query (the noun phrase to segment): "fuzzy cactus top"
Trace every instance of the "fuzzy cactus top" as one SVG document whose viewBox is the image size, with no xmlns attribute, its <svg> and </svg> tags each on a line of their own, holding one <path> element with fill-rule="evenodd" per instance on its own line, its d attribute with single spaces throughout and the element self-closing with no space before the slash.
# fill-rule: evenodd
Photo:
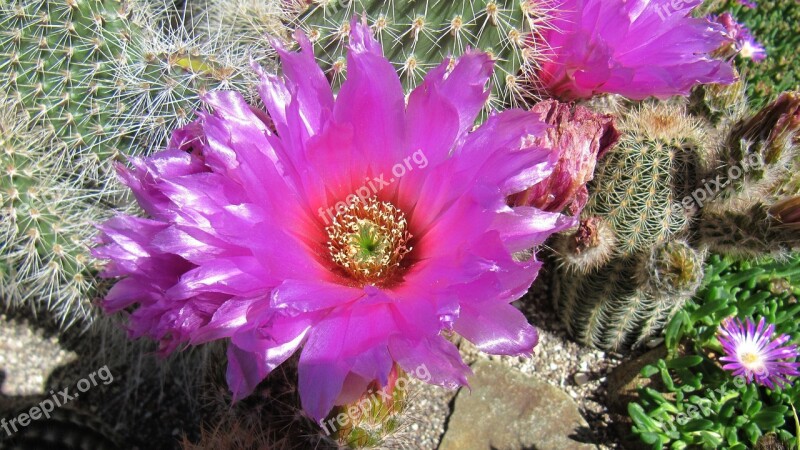
<svg viewBox="0 0 800 450">
<path fill-rule="evenodd" d="M 229 338 L 227 380 L 236 399 L 246 396 L 277 366 L 299 350 L 299 389 L 303 407 L 315 420 L 324 417 L 334 405 L 355 399 L 373 380 L 385 385 L 395 363 L 411 375 L 424 365 L 432 383 L 451 387 L 464 384 L 469 370 L 446 335 L 451 329 L 491 354 L 529 354 L 537 342 L 537 332 L 511 303 L 526 292 L 536 275 L 541 262 L 513 255 L 543 242 L 551 233 L 571 226 L 574 219 L 530 206 L 509 206 L 507 198 L 547 178 L 558 156 L 530 143 L 547 128 L 535 113 L 512 109 L 490 116 L 482 126 L 472 132 L 474 120 L 485 103 L 492 62 L 487 54 L 472 52 L 434 68 L 406 100 L 399 79 L 365 24 L 353 21 L 347 58 L 348 78 L 335 98 L 305 36 L 299 34 L 300 52 L 290 52 L 276 42 L 283 69 L 283 77 L 261 72 L 260 94 L 267 112 L 249 106 L 239 94 L 220 90 L 202 98 L 212 112 L 199 112 L 199 119 L 174 133 L 169 148 L 150 157 L 132 159 L 132 168 L 119 167 L 120 176 L 149 217 L 118 216 L 102 225 L 102 244 L 94 254 L 109 261 L 104 276 L 121 278 L 102 302 L 108 311 L 128 311 L 131 334 L 160 340 L 164 351 L 217 339 Z"/>
</svg>

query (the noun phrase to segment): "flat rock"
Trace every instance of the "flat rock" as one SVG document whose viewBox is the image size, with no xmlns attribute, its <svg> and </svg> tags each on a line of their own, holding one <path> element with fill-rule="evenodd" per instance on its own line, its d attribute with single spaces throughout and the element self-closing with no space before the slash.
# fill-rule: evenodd
<svg viewBox="0 0 800 450">
<path fill-rule="evenodd" d="M 537 378 L 525 375 L 497 362 L 481 361 L 473 365 L 474 376 L 469 380 L 472 390 L 462 388 L 457 395 L 454 408 L 439 450 L 518 450 L 524 449 L 547 450 L 588 450 L 597 448 L 591 441 L 591 433 L 574 400 L 562 390 Z"/>
</svg>

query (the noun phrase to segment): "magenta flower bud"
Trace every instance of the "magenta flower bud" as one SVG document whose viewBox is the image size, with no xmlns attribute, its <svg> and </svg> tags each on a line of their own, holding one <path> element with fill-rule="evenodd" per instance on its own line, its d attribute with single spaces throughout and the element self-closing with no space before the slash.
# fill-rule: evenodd
<svg viewBox="0 0 800 450">
<path fill-rule="evenodd" d="M 553 100 L 548 100 L 537 104 L 530 110 L 538 115 L 540 120 L 552 126 L 543 135 L 533 139 L 533 145 L 550 149 L 557 154 L 558 160 L 550 176 L 523 192 L 512 196 L 510 200 L 512 204 L 532 206 L 549 212 L 567 212 L 573 216 L 578 216 L 588 200 L 588 192 L 585 184 L 592 179 L 597 159 L 603 156 L 618 140 L 619 134 L 614 125 L 614 118 L 610 115 L 597 114 L 587 108 L 580 106 L 573 108 L 570 105 Z"/>
</svg>

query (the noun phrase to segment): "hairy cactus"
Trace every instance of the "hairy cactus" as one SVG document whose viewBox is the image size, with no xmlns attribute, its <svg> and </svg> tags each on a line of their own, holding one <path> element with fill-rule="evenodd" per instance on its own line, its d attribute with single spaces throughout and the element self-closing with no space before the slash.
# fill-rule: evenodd
<svg viewBox="0 0 800 450">
<path fill-rule="evenodd" d="M 181 25 L 171 29 L 168 8 L 137 0 L 87 0 L 81 1 L 18 0 L 0 5 L 0 58 L 0 86 L 23 105 L 27 114 L 40 126 L 53 132 L 55 150 L 68 156 L 67 162 L 74 175 L 80 182 L 99 183 L 109 178 L 110 161 L 120 155 L 140 152 L 163 143 L 167 130 L 187 122 L 199 104 L 198 94 L 212 89 L 238 87 L 236 81 L 246 57 L 235 54 L 217 58 L 219 47 L 213 40 L 203 40 L 193 36 Z M 228 59 L 234 60 L 240 64 L 235 68 Z"/>
<path fill-rule="evenodd" d="M 126 5 L 119 1 L 13 1 L 0 4 L 0 49 L 2 77 L 0 81 L 4 90 L 23 104 L 26 111 L 38 125 L 49 129 L 69 151 L 74 152 L 83 147 L 94 149 L 104 155 L 118 150 L 122 133 L 111 126 L 111 117 L 123 107 L 114 95 L 113 62 L 124 58 L 123 49 L 129 36 L 128 13 Z"/>
<path fill-rule="evenodd" d="M 315 43 L 317 54 L 333 81 L 340 79 L 345 69 L 344 49 L 352 20 L 365 13 L 368 21 L 383 45 L 385 54 L 401 74 L 406 89 L 419 83 L 427 70 L 438 65 L 446 58 L 459 55 L 469 48 L 485 50 L 495 58 L 496 64 L 490 103 L 513 105 L 534 94 L 533 87 L 523 81 L 528 73 L 533 71 L 542 52 L 539 33 L 547 27 L 555 7 L 550 0 L 484 0 L 476 2 L 421 1 L 316 0 L 293 2 L 305 9 L 299 16 L 297 23 Z"/>
<path fill-rule="evenodd" d="M 61 163 L 58 153 L 51 153 L 52 131 L 35 126 L 22 113 L 23 107 L 16 99 L 0 98 L 0 189 L 1 217 L 0 234 L 0 292 L 4 301 L 12 305 L 28 302 L 39 305 L 56 312 L 57 318 L 65 325 L 90 315 L 92 295 L 95 286 L 93 275 L 94 269 L 88 250 L 93 232 L 90 222 L 103 220 L 109 214 L 96 204 L 98 194 L 65 182 L 61 176 Z"/>
<path fill-rule="evenodd" d="M 171 130 L 189 122 L 200 105 L 200 94 L 215 89 L 236 89 L 247 93 L 249 80 L 242 73 L 249 62 L 245 53 L 222 51 L 223 43 L 210 36 L 194 36 L 183 26 L 171 27 L 168 9 L 137 0 L 84 0 L 80 1 L 20 0 L 0 4 L 0 86 L 6 94 L 0 105 L 3 173 L 1 180 L 3 216 L 0 268 L 0 292 L 5 300 L 14 304 L 24 302 L 53 311 L 63 325 L 93 318 L 91 302 L 95 296 L 94 264 L 88 253 L 95 224 L 105 219 L 112 208 L 124 209 L 127 201 L 116 184 L 112 162 L 122 155 L 141 153 L 164 144 Z"/>
<path fill-rule="evenodd" d="M 198 5 L 200 9 L 193 14 L 193 28 L 210 37 L 214 37 L 228 52 L 247 53 L 247 56 L 263 66 L 271 65 L 276 55 L 267 38 L 269 36 L 285 40 L 290 40 L 290 29 L 287 25 L 297 13 L 297 8 L 292 6 L 291 1 L 281 0 L 274 1 L 256 0 L 206 0 Z"/>
<path fill-rule="evenodd" d="M 621 253 L 633 253 L 660 244 L 685 230 L 688 226 L 689 216 L 672 207 L 694 189 L 694 175 L 697 171 L 698 157 L 704 152 L 702 131 L 698 122 L 682 114 L 679 105 L 646 104 L 620 124 L 625 131 L 616 148 L 598 163 L 594 183 L 590 185 L 592 194 L 585 210 L 587 215 L 603 217 L 615 231 L 618 239 L 616 245 Z"/>
<path fill-rule="evenodd" d="M 388 386 L 382 387 L 376 382 L 370 383 L 365 392 L 353 402 L 341 406 L 337 406 L 320 425 L 323 431 L 328 434 L 341 446 L 345 446 L 349 448 L 385 448 L 388 443 L 397 438 L 397 433 L 401 426 L 407 406 L 407 392 L 410 380 L 406 373 L 396 365 L 389 377 Z"/>
<path fill-rule="evenodd" d="M 621 140 L 599 163 L 580 225 L 574 232 L 557 236 L 552 246 L 557 265 L 552 279 L 554 304 L 571 334 L 583 343 L 607 350 L 625 351 L 659 333 L 674 312 L 697 291 L 702 279 L 705 256 L 709 251 L 748 256 L 768 254 L 780 256 L 800 247 L 800 205 L 797 164 L 800 159 L 800 97 L 795 93 L 784 94 L 756 114 L 747 115 L 742 112 L 741 86 L 733 86 L 727 91 L 706 88 L 692 97 L 692 115 L 684 102 L 648 103 L 631 108 L 620 123 Z"/>
</svg>

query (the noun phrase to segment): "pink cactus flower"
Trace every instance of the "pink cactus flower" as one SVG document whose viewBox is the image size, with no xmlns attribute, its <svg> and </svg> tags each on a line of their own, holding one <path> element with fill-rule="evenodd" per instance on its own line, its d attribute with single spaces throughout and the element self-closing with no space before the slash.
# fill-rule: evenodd
<svg viewBox="0 0 800 450">
<path fill-rule="evenodd" d="M 486 101 L 493 61 L 485 54 L 470 51 L 449 68 L 447 60 L 431 71 L 406 102 L 400 80 L 366 25 L 353 22 L 347 58 L 348 76 L 336 98 L 315 59 L 308 38 L 297 34 L 301 51 L 292 53 L 276 42 L 284 76 L 271 75 L 256 67 L 261 77 L 260 94 L 267 112 L 251 107 L 237 92 L 217 91 L 202 96 L 211 112 L 198 112 L 199 119 L 174 133 L 169 148 L 150 157 L 133 159 L 131 168 L 119 167 L 120 176 L 149 217 L 120 216 L 100 225 L 102 245 L 94 253 L 108 261 L 104 276 L 120 278 L 102 302 L 107 311 L 127 313 L 131 335 L 159 340 L 164 351 L 220 339 L 229 339 L 227 380 L 236 400 L 247 396 L 274 368 L 299 351 L 299 391 L 304 410 L 317 420 L 376 380 L 385 387 L 395 363 L 411 375 L 424 366 L 430 383 L 451 387 L 465 384 L 469 370 L 446 335 L 454 331 L 490 354 L 529 355 L 537 342 L 537 332 L 510 302 L 520 298 L 534 281 L 541 262 L 517 256 L 574 223 L 572 218 L 530 206 L 509 206 L 508 197 L 548 178 L 559 154 L 529 143 L 549 128 L 534 111 L 508 110 L 491 116 L 473 132 L 474 121 Z"/>
<path fill-rule="evenodd" d="M 541 86 L 551 95 L 563 100 L 586 99 L 600 93 L 615 93 L 634 99 L 642 99 L 652 96 L 663 98 L 675 95 L 686 95 L 693 86 L 703 83 L 730 83 L 735 81 L 734 70 L 729 62 L 713 59 L 709 54 L 730 40 L 721 24 L 688 16 L 702 1 L 676 2 L 669 0 L 559 0 L 558 11 L 551 27 L 543 33 L 542 39 L 548 49 L 534 81 Z"/>
</svg>

